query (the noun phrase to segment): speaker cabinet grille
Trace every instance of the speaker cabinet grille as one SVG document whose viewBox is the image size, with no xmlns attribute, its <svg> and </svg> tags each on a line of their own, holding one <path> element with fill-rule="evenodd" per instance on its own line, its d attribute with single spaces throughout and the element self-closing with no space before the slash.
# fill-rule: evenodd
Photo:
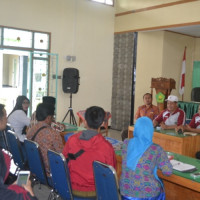
<svg viewBox="0 0 200 200">
<path fill-rule="evenodd" d="M 195 87 L 197 88 L 193 88 L 191 94 L 191 101 L 193 101 L 200 102 L 200 87 Z"/>
<path fill-rule="evenodd" d="M 63 75 L 62 84 L 63 92 L 66 93 L 77 93 L 79 88 L 79 70 L 75 68 L 65 68 L 63 71 Z"/>
</svg>

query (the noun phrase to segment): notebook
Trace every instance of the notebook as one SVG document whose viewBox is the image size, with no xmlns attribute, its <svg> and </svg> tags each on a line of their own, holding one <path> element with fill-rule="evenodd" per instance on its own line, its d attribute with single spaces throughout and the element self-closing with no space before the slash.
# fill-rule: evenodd
<svg viewBox="0 0 200 200">
<path fill-rule="evenodd" d="M 192 136 L 196 136 L 197 134 L 198 133 L 190 132 L 186 132 L 182 133 L 186 136 L 187 135 Z"/>
<path fill-rule="evenodd" d="M 170 163 L 172 164 L 174 170 L 176 170 L 182 172 L 192 172 L 197 170 L 195 166 L 185 163 L 181 162 L 177 160 L 172 159 L 171 161 L 170 159 Z"/>
</svg>

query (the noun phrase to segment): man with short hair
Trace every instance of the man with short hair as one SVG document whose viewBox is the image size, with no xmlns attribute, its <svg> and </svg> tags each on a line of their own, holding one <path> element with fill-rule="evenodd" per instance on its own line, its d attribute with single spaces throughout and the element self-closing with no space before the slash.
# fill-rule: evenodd
<svg viewBox="0 0 200 200">
<path fill-rule="evenodd" d="M 29 179 L 26 184 L 21 186 L 17 185 L 16 186 L 16 182 L 10 185 L 6 185 L 5 182 L 8 177 L 9 172 L 11 163 L 11 159 L 9 155 L 10 154 L 5 153 L 0 147 L 0 189 L 0 194 L 1 200 L 14 199 L 23 200 L 28 199 L 33 200 L 37 200 L 37 199 L 34 195 L 31 185 L 31 181 Z M 7 114 L 3 104 L 0 104 L 0 131 L 2 131 L 6 129 L 7 121 Z"/>
<path fill-rule="evenodd" d="M 0 104 L 0 147 L 6 149 L 7 149 L 7 144 L 3 130 L 4 131 L 6 129 L 7 121 L 7 114 L 3 104 Z"/>
<path fill-rule="evenodd" d="M 143 95 L 143 99 L 144 105 L 138 107 L 138 111 L 137 109 L 135 116 L 135 120 L 136 120 L 141 117 L 146 116 L 150 118 L 152 120 L 153 120 L 158 116 L 159 112 L 159 108 L 156 106 L 152 104 L 152 94 L 148 93 L 146 93 Z M 126 129 L 122 131 L 121 134 L 122 141 L 124 141 L 128 136 L 128 129 Z"/>
<path fill-rule="evenodd" d="M 68 164 L 72 186 L 72 191 L 74 195 L 84 197 L 95 197 L 96 195 L 95 188 L 95 184 L 92 163 L 93 165 L 93 161 L 97 160 L 106 164 L 116 167 L 116 159 L 114 150 L 112 146 L 98 131 L 99 128 L 103 122 L 105 117 L 105 111 L 101 108 L 97 106 L 93 106 L 88 108 L 85 113 L 85 117 L 87 129 L 80 132 L 71 136 L 66 143 L 63 150 L 63 154 L 66 158 L 68 160 Z"/>
<path fill-rule="evenodd" d="M 140 117 L 146 116 L 150 118 L 152 120 L 153 120 L 158 116 L 159 112 L 159 108 L 156 106 L 152 104 L 152 94 L 148 93 L 144 94 L 143 97 L 144 105 L 140 106 L 137 111 L 135 115 L 135 120 L 136 120 Z"/>
<path fill-rule="evenodd" d="M 0 104 L 0 131 L 5 130 L 6 129 L 7 121 L 7 114 L 3 104 Z"/>
<path fill-rule="evenodd" d="M 46 103 L 51 104 L 55 107 L 56 100 L 55 97 L 49 96 L 43 96 L 42 101 L 42 103 Z M 32 126 L 37 124 L 38 123 L 36 117 L 36 112 L 35 110 L 31 116 L 31 119 L 29 128 L 33 127 Z"/>
<path fill-rule="evenodd" d="M 159 114 L 153 121 L 153 123 L 154 127 L 160 124 L 161 128 L 164 129 L 176 129 L 177 127 L 178 126 L 183 125 L 185 122 L 185 113 L 182 109 L 178 108 L 178 97 L 173 95 L 171 95 L 166 99 L 167 103 L 167 109 L 166 109 Z"/>
<path fill-rule="evenodd" d="M 36 112 L 36 116 L 38 123 L 29 129 L 27 135 L 27 139 L 33 140 L 39 144 L 39 147 L 41 152 L 45 167 L 47 175 L 48 177 L 50 174 L 49 165 L 48 161 L 47 154 L 48 149 L 50 149 L 60 153 L 62 152 L 63 146 L 62 139 L 59 133 L 52 129 L 51 125 L 52 119 L 53 121 L 54 112 L 55 108 L 54 105 L 45 103 L 40 103 L 37 107 Z M 37 131 L 42 127 L 44 128 L 40 130 L 35 137 L 36 138 L 33 138 Z"/>
</svg>

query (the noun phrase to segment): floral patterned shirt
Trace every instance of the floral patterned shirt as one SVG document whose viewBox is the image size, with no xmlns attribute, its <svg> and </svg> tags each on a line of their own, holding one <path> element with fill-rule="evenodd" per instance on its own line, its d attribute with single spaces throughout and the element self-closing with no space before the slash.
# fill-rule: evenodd
<svg viewBox="0 0 200 200">
<path fill-rule="evenodd" d="M 153 144 L 148 148 L 140 159 L 136 167 L 135 171 L 133 171 L 126 166 L 127 151 L 127 147 L 130 140 L 126 139 L 124 142 L 122 149 L 122 172 L 120 180 L 120 190 L 122 195 L 125 196 L 142 198 L 146 198 L 155 197 L 159 195 L 160 191 L 160 184 L 155 178 L 154 174 L 153 174 L 155 166 L 162 171 L 163 174 L 168 176 L 172 174 L 172 166 L 169 160 L 168 159 L 166 152 L 158 145 L 157 144 Z"/>
<path fill-rule="evenodd" d="M 27 135 L 27 139 L 31 139 L 37 131 L 37 130 L 43 126 L 45 126 L 48 128 L 45 128 L 40 131 L 39 132 L 35 138 L 34 141 L 38 143 L 44 163 L 47 174 L 48 177 L 49 175 L 49 167 L 47 153 L 48 149 L 54 150 L 55 151 L 61 153 L 63 149 L 63 146 L 62 139 L 59 132 L 57 132 L 51 128 L 52 127 L 42 121 L 40 122 L 39 122 L 31 128 L 28 131 Z"/>
</svg>

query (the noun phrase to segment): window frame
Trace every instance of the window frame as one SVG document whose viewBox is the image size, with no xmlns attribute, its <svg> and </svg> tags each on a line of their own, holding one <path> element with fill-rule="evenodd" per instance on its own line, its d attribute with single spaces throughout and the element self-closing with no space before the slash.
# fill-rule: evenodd
<svg viewBox="0 0 200 200">
<path fill-rule="evenodd" d="M 114 7 L 114 0 L 110 0 L 112 1 L 112 4 L 110 4 L 106 3 L 106 0 L 102 0 L 105 2 L 98 2 L 98 0 L 88 0 L 96 3 L 104 4 L 105 5 Z"/>
</svg>

